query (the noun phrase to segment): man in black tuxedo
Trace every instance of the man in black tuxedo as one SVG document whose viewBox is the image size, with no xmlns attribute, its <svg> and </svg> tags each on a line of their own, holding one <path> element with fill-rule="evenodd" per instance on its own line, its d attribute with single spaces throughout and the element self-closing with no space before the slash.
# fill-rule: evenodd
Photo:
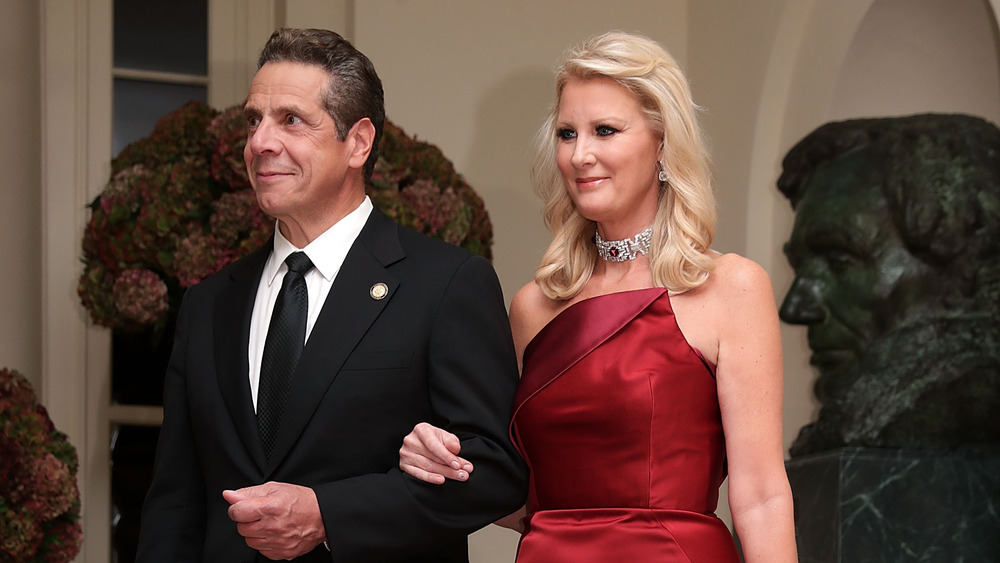
<svg viewBox="0 0 1000 563">
<path fill-rule="evenodd" d="M 384 119 L 382 84 L 369 60 L 339 35 L 322 30 L 278 30 L 263 48 L 244 109 L 249 130 L 244 156 L 260 207 L 278 220 L 273 242 L 186 291 L 165 384 L 164 415 L 153 479 L 143 510 L 138 560 L 235 562 L 274 559 L 305 561 L 468 561 L 467 534 L 518 508 L 526 495 L 526 471 L 506 435 L 518 374 L 499 282 L 487 260 L 398 226 L 373 207 L 364 190 L 364 180 L 373 170 Z M 476 465 L 474 477 L 442 486 L 420 483 L 397 470 L 398 452 L 404 436 L 419 422 L 428 420 L 460 436 L 462 454 Z"/>
</svg>

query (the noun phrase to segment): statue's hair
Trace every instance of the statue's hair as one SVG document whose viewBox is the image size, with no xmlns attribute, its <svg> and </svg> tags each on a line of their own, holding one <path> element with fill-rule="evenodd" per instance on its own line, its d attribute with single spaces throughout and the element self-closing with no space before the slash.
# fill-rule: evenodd
<svg viewBox="0 0 1000 563">
<path fill-rule="evenodd" d="M 548 117 L 536 135 L 531 179 L 535 190 L 545 203 L 544 218 L 554 237 L 535 274 L 535 279 L 544 294 L 553 299 L 570 299 L 583 288 L 593 271 L 597 257 L 593 239 L 597 225 L 582 216 L 570 198 L 556 162 L 558 114 L 561 94 L 570 79 L 608 78 L 623 86 L 638 99 L 651 126 L 663 140 L 661 159 L 669 176 L 669 183 L 660 190 L 658 207 L 653 226 L 653 240 L 649 254 L 654 284 L 677 293 L 702 285 L 714 267 L 709 248 L 714 237 L 717 218 L 716 204 L 711 181 L 711 168 L 705 141 L 696 115 L 698 108 L 692 101 L 688 83 L 674 59 L 657 43 L 643 36 L 620 32 L 609 32 L 589 39 L 568 52 L 556 73 L 555 102 Z"/>
<path fill-rule="evenodd" d="M 322 95 L 322 101 L 327 112 L 334 120 L 339 140 L 344 141 L 351 128 L 360 120 L 368 117 L 376 129 L 372 147 L 363 169 L 365 179 L 370 178 L 377 160 L 385 118 L 383 87 L 371 61 L 348 41 L 335 32 L 318 29 L 295 29 L 283 28 L 274 31 L 259 54 L 258 69 L 270 62 L 295 62 L 319 67 L 328 73 L 329 81 Z"/>
<path fill-rule="evenodd" d="M 786 155 L 777 186 L 795 208 L 803 196 L 813 172 L 823 163 L 857 150 L 868 150 L 883 180 L 879 187 L 887 203 L 893 224 L 909 252 L 949 279 L 955 280 L 966 296 L 979 301 L 984 298 L 996 305 L 1000 297 L 1000 143 L 1000 128 L 978 117 L 956 114 L 921 114 L 912 116 L 839 121 L 821 126 L 796 144 Z"/>
</svg>

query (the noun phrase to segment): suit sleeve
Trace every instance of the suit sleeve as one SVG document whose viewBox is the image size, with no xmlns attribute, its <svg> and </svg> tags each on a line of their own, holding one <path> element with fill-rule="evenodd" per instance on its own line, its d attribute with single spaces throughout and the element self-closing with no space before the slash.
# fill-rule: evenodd
<svg viewBox="0 0 1000 563">
<path fill-rule="evenodd" d="M 384 561 L 393 556 L 406 557 L 449 541 L 460 542 L 470 533 L 521 507 L 526 499 L 527 470 L 507 437 L 511 411 L 518 376 L 510 329 L 500 287 L 492 266 L 484 259 L 474 255 L 461 264 L 452 276 L 437 313 L 428 349 L 430 400 L 436 423 L 460 437 L 462 444 L 461 455 L 476 465 L 469 481 L 432 485 L 409 477 L 396 468 L 385 474 L 366 475 L 315 487 L 328 537 L 333 562 L 372 561 Z"/>
<path fill-rule="evenodd" d="M 200 561 L 205 532 L 205 493 L 195 449 L 185 387 L 184 360 L 189 332 L 187 324 L 188 319 L 190 290 L 185 295 L 179 314 L 173 348 L 165 377 L 164 397 L 165 417 L 161 428 L 154 465 L 154 478 L 143 505 L 138 551 L 136 561 L 143 563 L 160 562 Z"/>
</svg>

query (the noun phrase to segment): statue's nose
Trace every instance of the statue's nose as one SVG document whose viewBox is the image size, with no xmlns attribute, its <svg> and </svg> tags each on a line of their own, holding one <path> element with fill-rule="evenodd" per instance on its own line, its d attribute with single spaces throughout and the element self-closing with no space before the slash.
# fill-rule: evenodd
<svg viewBox="0 0 1000 563">
<path fill-rule="evenodd" d="M 796 277 L 782 303 L 778 316 L 787 323 L 805 325 L 818 323 L 824 320 L 825 313 L 820 301 L 817 282 L 801 277 Z"/>
</svg>

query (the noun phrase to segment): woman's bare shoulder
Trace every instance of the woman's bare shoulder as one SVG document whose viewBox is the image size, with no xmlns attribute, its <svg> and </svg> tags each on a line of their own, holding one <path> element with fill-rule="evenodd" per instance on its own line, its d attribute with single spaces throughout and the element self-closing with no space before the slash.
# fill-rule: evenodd
<svg viewBox="0 0 1000 563">
<path fill-rule="evenodd" d="M 713 257 L 715 267 L 707 282 L 715 295 L 721 297 L 729 296 L 737 297 L 748 292 L 753 293 L 764 291 L 771 292 L 771 285 L 770 278 L 765 270 L 757 263 L 750 259 L 734 253 L 719 254 L 715 253 Z"/>
<path fill-rule="evenodd" d="M 761 302 L 769 302 L 773 304 L 773 294 L 769 277 L 765 270 L 757 263 L 740 255 L 732 253 L 723 254 L 713 253 L 715 267 L 705 282 L 700 286 L 672 298 L 677 304 L 678 314 L 682 316 L 687 312 L 691 316 L 698 319 L 698 324 L 713 331 L 727 324 L 735 312 L 749 304 Z"/>
<path fill-rule="evenodd" d="M 531 281 L 519 289 L 512 300 L 510 311 L 510 321 L 516 349 L 519 357 L 524 348 L 528 343 L 558 312 L 565 304 L 565 302 L 553 300 L 546 296 L 535 282 Z"/>
<path fill-rule="evenodd" d="M 761 325 L 765 320 L 772 319 L 776 321 L 776 301 L 769 275 L 759 264 L 752 260 L 736 254 L 725 254 L 716 257 L 716 267 L 706 284 L 711 284 L 707 297 L 711 311 L 710 316 L 718 321 L 716 325 L 720 335 L 736 330 L 742 326 Z"/>
<path fill-rule="evenodd" d="M 677 322 L 688 341 L 711 362 L 718 365 L 719 349 L 721 341 L 739 327 L 745 326 L 761 315 L 773 315 L 774 301 L 769 278 L 763 268 L 753 261 L 737 254 L 724 254 L 713 253 L 715 267 L 705 282 L 700 286 L 671 298 Z"/>
</svg>

